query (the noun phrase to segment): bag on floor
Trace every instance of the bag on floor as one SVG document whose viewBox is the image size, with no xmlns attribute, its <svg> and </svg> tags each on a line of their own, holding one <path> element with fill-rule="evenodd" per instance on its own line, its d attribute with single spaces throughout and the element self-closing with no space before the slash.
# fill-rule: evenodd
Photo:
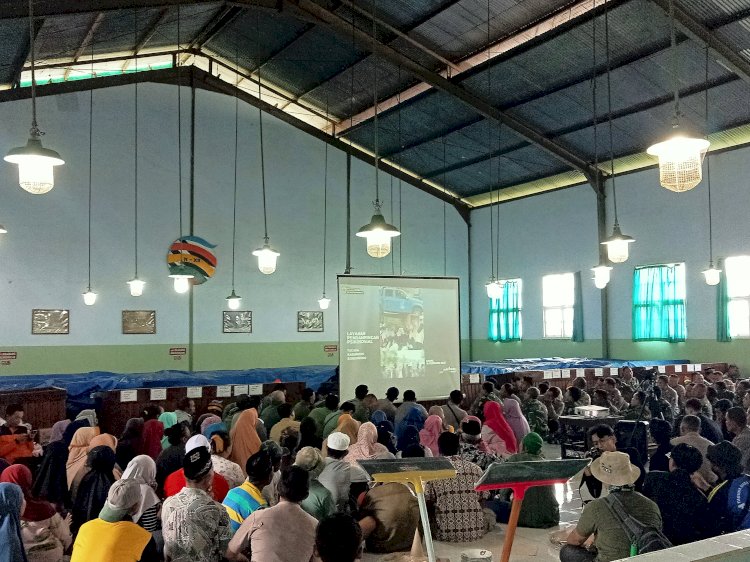
<svg viewBox="0 0 750 562">
<path fill-rule="evenodd" d="M 673 546 L 667 537 L 663 534 L 661 530 L 653 526 L 644 524 L 640 521 L 626 512 L 623 504 L 616 494 L 611 494 L 603 499 L 609 509 L 618 520 L 626 534 L 631 545 L 631 551 L 630 556 L 659 551 Z"/>
</svg>

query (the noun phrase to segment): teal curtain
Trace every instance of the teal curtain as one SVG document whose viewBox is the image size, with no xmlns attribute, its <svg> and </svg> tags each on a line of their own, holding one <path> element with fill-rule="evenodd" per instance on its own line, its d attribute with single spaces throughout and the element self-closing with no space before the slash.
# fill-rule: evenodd
<svg viewBox="0 0 750 562">
<path fill-rule="evenodd" d="M 722 270 L 720 277 L 720 282 L 717 286 L 717 342 L 731 342 L 732 340 L 730 333 L 729 313 L 728 308 L 729 304 L 727 280 L 723 259 L 718 260 L 718 268 Z"/>
<path fill-rule="evenodd" d="M 679 274 L 677 270 L 678 266 L 658 265 L 646 267 L 636 268 L 634 272 L 633 295 L 633 316 L 632 321 L 633 341 L 656 341 L 679 342 L 686 340 L 686 326 L 684 276 Z"/>
<path fill-rule="evenodd" d="M 575 342 L 584 342 L 584 336 L 583 311 L 582 295 L 581 272 L 579 271 L 574 273 L 574 294 L 573 317 L 573 329 L 571 341 Z"/>
<path fill-rule="evenodd" d="M 511 280 L 504 283 L 502 296 L 497 299 L 490 299 L 489 329 L 488 334 L 489 340 L 504 342 L 521 340 L 521 300 L 520 289 L 518 281 Z"/>
</svg>

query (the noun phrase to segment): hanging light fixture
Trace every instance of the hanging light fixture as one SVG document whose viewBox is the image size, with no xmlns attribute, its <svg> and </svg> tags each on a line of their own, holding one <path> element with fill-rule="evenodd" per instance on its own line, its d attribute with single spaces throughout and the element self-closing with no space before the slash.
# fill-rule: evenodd
<svg viewBox="0 0 750 562">
<path fill-rule="evenodd" d="M 275 272 L 277 264 L 277 258 L 281 254 L 270 246 L 269 241 L 267 219 L 267 208 L 265 179 L 264 156 L 263 114 L 261 107 L 261 103 L 258 104 L 259 122 L 260 146 L 260 162 L 263 205 L 264 231 L 264 245 L 251 253 L 258 258 L 258 267 L 261 273 L 268 275 Z M 262 91 L 260 67 L 258 67 L 258 97 L 260 103 Z M 260 28 L 259 21 L 256 21 L 257 28 Z"/>
<path fill-rule="evenodd" d="M 322 297 L 317 301 L 321 310 L 326 310 L 330 307 L 331 299 L 326 296 L 326 265 L 327 243 L 327 181 L 328 159 L 328 143 L 325 141 L 324 156 L 324 175 L 323 220 L 323 254 L 322 258 L 323 270 L 323 286 Z M 326 101 L 326 120 L 328 120 L 328 98 Z M 331 134 L 335 137 L 335 129 Z"/>
<path fill-rule="evenodd" d="M 88 191 L 88 277 L 87 290 L 83 294 L 84 304 L 88 306 L 94 305 L 97 299 L 97 293 L 91 290 L 91 234 L 92 212 L 92 188 L 93 148 L 93 85 L 90 90 L 89 125 L 89 156 Z M 94 76 L 94 38 L 92 35 L 91 42 L 91 75 Z"/>
<path fill-rule="evenodd" d="M 177 57 L 177 125 L 178 131 L 177 135 L 178 169 L 178 202 L 179 224 L 179 239 L 183 239 L 183 211 L 182 206 L 183 202 L 182 183 L 182 124 L 181 111 L 182 107 L 181 100 L 181 81 L 180 76 L 181 70 L 180 57 Z M 195 276 L 186 269 L 182 264 L 180 267 L 171 267 L 169 277 L 173 279 L 173 288 L 176 293 L 181 294 L 187 293 L 190 289 L 191 285 L 191 280 Z M 181 48 L 181 21 L 180 4 L 178 1 L 177 8 L 177 51 L 180 52 Z"/>
<path fill-rule="evenodd" d="M 135 268 L 134 278 L 127 282 L 131 296 L 138 297 L 142 295 L 144 290 L 145 282 L 138 277 L 138 74 L 138 54 L 135 50 L 134 55 L 135 74 L 134 81 L 134 188 L 134 262 Z M 138 10 L 134 10 L 134 31 L 135 45 L 138 41 Z"/>
<path fill-rule="evenodd" d="M 237 186 L 238 164 L 238 136 L 239 102 L 238 96 L 239 86 L 239 64 L 238 43 L 235 44 L 236 56 L 236 72 L 235 95 L 235 128 L 234 151 L 234 178 L 233 201 L 233 219 L 232 242 L 232 289 L 230 295 L 226 297 L 227 305 L 230 310 L 238 310 L 241 304 L 241 298 L 235 292 L 235 267 L 236 245 L 236 224 L 237 202 Z"/>
<path fill-rule="evenodd" d="M 710 164 L 710 155 L 706 155 L 706 176 L 707 182 L 708 204 L 709 238 L 709 267 L 701 273 L 704 275 L 706 284 L 710 286 L 715 286 L 719 284 L 721 279 L 721 270 L 714 266 L 713 257 L 712 217 L 711 185 Z M 708 129 L 709 91 L 706 87 L 705 96 L 706 137 L 708 135 Z M 706 45 L 705 72 L 705 81 L 708 85 L 709 49 Z"/>
<path fill-rule="evenodd" d="M 44 133 L 39 128 L 37 123 L 36 100 L 35 67 L 35 42 L 33 6 L 33 0 L 29 0 L 29 39 L 31 66 L 31 85 L 32 119 L 29 138 L 25 146 L 11 149 L 3 159 L 8 162 L 19 166 L 19 186 L 31 194 L 44 194 L 50 191 L 54 186 L 54 166 L 63 165 L 64 161 L 56 151 L 42 146 L 41 137 Z"/>
<path fill-rule="evenodd" d="M 672 126 L 674 133 L 668 140 L 654 144 L 647 149 L 647 154 L 658 157 L 659 163 L 660 184 L 666 189 L 676 192 L 682 192 L 690 190 L 697 186 L 702 180 L 702 161 L 710 145 L 707 139 L 690 137 L 680 129 L 680 118 L 682 117 L 679 100 L 679 84 L 677 76 L 677 55 L 674 7 L 674 0 L 669 1 L 672 66 L 672 75 L 674 102 L 673 122 Z"/>
<path fill-rule="evenodd" d="M 605 44 L 607 79 L 608 121 L 609 132 L 610 168 L 613 197 L 614 219 L 613 231 L 612 235 L 601 243 L 607 250 L 607 256 L 610 261 L 614 263 L 624 263 L 629 258 L 629 244 L 635 242 L 635 239 L 622 233 L 618 220 L 616 190 L 616 177 L 614 167 L 613 126 L 611 91 L 611 69 L 609 39 L 609 20 L 608 22 L 609 8 L 605 12 Z"/>
<path fill-rule="evenodd" d="M 400 235 L 400 231 L 393 225 L 386 222 L 381 210 L 382 205 L 379 199 L 379 137 L 378 106 L 378 70 L 377 57 L 372 57 L 375 68 L 373 74 L 374 86 L 373 90 L 374 110 L 374 150 L 375 188 L 376 198 L 373 202 L 374 212 L 369 223 L 359 229 L 355 235 L 366 239 L 367 254 L 374 258 L 383 258 L 390 254 L 391 248 L 391 239 Z M 373 46 L 376 42 L 376 31 L 375 4 L 373 0 L 372 5 L 372 32 Z"/>
<path fill-rule="evenodd" d="M 611 278 L 611 271 L 613 268 L 605 263 L 601 262 L 595 267 L 591 269 L 594 274 L 594 284 L 596 288 L 600 289 L 604 289 L 608 284 Z"/>
</svg>

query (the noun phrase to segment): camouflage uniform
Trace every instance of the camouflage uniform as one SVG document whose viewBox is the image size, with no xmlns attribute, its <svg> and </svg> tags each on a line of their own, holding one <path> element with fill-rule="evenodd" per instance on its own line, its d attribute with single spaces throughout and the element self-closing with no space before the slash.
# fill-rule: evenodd
<svg viewBox="0 0 750 562">
<path fill-rule="evenodd" d="M 548 414 L 547 407 L 540 401 L 536 399 L 528 400 L 523 404 L 522 411 L 527 420 L 532 431 L 538 433 L 542 438 L 546 438 L 549 431 L 548 424 Z"/>
<path fill-rule="evenodd" d="M 493 401 L 498 403 L 502 405 L 502 400 L 498 394 L 494 391 L 488 394 L 480 394 L 474 401 L 471 408 L 471 414 L 483 419 L 484 404 L 489 401 Z"/>
</svg>

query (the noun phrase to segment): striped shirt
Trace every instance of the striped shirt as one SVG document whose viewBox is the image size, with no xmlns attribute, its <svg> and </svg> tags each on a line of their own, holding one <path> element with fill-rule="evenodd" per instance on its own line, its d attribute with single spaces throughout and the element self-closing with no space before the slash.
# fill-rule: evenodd
<svg viewBox="0 0 750 562">
<path fill-rule="evenodd" d="M 268 505 L 261 492 L 255 485 L 247 480 L 238 487 L 231 489 L 225 498 L 223 504 L 229 516 L 231 528 L 233 533 L 237 531 L 243 522 L 250 514 L 259 509 L 267 507 Z"/>
</svg>

